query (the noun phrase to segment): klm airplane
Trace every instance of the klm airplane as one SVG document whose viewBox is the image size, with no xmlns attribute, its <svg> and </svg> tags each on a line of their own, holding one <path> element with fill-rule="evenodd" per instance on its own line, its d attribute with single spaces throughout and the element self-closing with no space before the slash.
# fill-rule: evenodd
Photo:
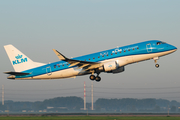
<svg viewBox="0 0 180 120">
<path fill-rule="evenodd" d="M 70 78 L 83 75 L 90 74 L 91 74 L 89 78 L 92 80 L 96 80 L 98 83 L 101 79 L 102 78 L 98 75 L 102 72 L 111 73 L 116 74 L 114 73 L 119 73 L 124 71 L 126 65 L 142 61 L 147 60 L 153 59 L 155 62 L 155 67 L 158 68 L 160 64 L 157 64 L 157 60 L 162 56 L 175 52 L 177 49 L 176 47 L 167 43 L 157 40 L 150 40 L 152 41 L 147 41 L 139 43 L 121 47 L 117 47 L 112 49 L 99 52 L 82 56 L 74 58 L 71 59 L 66 57 L 62 54 L 56 50 L 54 48 L 53 50 L 57 56 L 57 57 L 61 60 L 53 63 L 46 64 L 35 62 L 33 61 L 24 54 L 17 49 L 12 45 L 5 45 L 4 47 L 6 51 L 12 65 L 15 71 L 13 72 L 3 72 L 10 75 L 6 78 L 11 79 L 15 79 L 19 80 L 26 79 L 55 79 Z"/>
</svg>

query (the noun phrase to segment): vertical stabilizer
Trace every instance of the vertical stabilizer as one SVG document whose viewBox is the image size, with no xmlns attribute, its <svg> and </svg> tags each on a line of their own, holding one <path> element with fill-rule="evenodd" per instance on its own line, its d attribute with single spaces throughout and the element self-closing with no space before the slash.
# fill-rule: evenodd
<svg viewBox="0 0 180 120">
<path fill-rule="evenodd" d="M 5 45 L 4 47 L 8 56 L 13 67 L 15 71 L 15 72 L 19 72 L 33 68 L 44 65 L 45 64 L 34 62 L 20 51 L 17 49 L 12 45 Z"/>
</svg>

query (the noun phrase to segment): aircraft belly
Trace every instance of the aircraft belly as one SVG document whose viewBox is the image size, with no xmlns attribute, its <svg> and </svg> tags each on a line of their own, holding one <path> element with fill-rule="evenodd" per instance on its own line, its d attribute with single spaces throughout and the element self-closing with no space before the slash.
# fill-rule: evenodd
<svg viewBox="0 0 180 120">
<path fill-rule="evenodd" d="M 73 69 L 75 68 L 71 68 L 69 69 L 61 70 L 60 75 L 62 78 L 70 77 L 78 75 L 78 73 L 81 71 L 77 71 Z"/>
</svg>

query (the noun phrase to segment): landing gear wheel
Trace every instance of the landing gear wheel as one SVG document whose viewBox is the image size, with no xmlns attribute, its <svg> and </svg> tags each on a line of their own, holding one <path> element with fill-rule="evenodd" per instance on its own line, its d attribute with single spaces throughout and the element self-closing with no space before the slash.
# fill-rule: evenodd
<svg viewBox="0 0 180 120">
<path fill-rule="evenodd" d="M 156 64 L 155 67 L 158 68 L 159 68 L 159 64 Z"/>
<path fill-rule="evenodd" d="M 90 77 L 90 80 L 95 80 L 96 77 L 94 75 L 90 75 L 89 79 Z"/>
<path fill-rule="evenodd" d="M 102 81 L 101 80 L 101 77 L 97 76 L 96 78 L 95 76 L 95 80 L 98 82 Z"/>
</svg>

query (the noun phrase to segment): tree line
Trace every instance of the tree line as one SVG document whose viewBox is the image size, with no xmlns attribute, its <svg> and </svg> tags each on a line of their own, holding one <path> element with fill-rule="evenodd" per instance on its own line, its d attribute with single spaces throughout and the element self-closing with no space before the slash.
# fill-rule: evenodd
<svg viewBox="0 0 180 120">
<path fill-rule="evenodd" d="M 170 108 L 170 112 L 178 112 L 178 107 L 180 107 L 180 103 L 174 100 L 172 101 L 167 100 L 163 99 L 155 99 L 151 98 L 143 99 L 125 98 L 121 99 L 108 99 L 100 98 L 94 102 L 94 107 L 96 111 L 110 111 L 127 112 L 129 111 L 132 112 L 150 111 L 149 112 L 155 111 L 153 112 L 167 111 L 169 107 Z M 69 97 L 58 97 L 50 99 L 47 99 L 43 101 L 29 102 L 20 102 L 10 101 L 12 100 L 5 101 L 4 105 L 0 105 L 0 110 L 3 111 L 7 110 L 12 111 L 17 111 L 21 112 L 22 110 L 31 111 L 47 110 L 48 111 L 78 111 L 83 110 L 84 104 L 84 102 L 82 98 L 81 97 L 71 96 Z M 91 109 L 91 103 L 87 103 L 87 105 L 86 105 L 89 110 Z"/>
</svg>

